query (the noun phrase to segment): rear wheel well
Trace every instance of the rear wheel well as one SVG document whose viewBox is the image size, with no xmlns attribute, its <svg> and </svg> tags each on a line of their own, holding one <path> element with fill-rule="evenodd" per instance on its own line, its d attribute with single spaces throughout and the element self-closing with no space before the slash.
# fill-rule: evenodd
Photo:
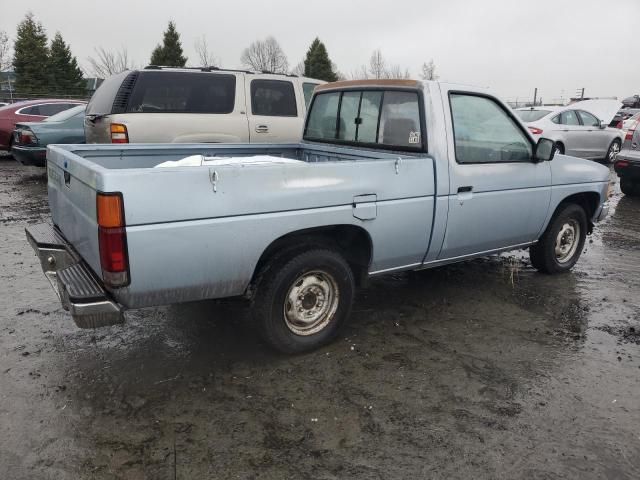
<svg viewBox="0 0 640 480">
<path fill-rule="evenodd" d="M 564 154 L 566 150 L 565 151 L 565 147 L 562 141 L 556 141 L 555 144 L 555 146 L 559 149 L 561 154 Z"/>
<path fill-rule="evenodd" d="M 554 217 L 563 205 L 570 204 L 576 204 L 583 208 L 587 217 L 588 227 L 588 233 L 590 234 L 593 229 L 593 219 L 600 202 L 600 195 L 595 192 L 582 192 L 567 197 L 559 204 L 554 213 Z"/>
<path fill-rule="evenodd" d="M 362 284 L 367 275 L 372 256 L 372 244 L 371 239 L 367 231 L 360 227 L 352 225 L 333 225 L 331 226 L 318 227 L 291 232 L 276 239 L 264 250 L 255 268 L 250 285 L 254 285 L 258 276 L 269 263 L 284 255 L 291 255 L 315 247 L 324 247 L 338 251 L 350 265 L 357 283 Z"/>
</svg>

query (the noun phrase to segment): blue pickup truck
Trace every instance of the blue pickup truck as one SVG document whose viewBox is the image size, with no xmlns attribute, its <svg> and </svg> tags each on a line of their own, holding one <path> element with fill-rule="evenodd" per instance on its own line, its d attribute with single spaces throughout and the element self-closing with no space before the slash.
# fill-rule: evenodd
<svg viewBox="0 0 640 480">
<path fill-rule="evenodd" d="M 543 273 L 565 273 L 576 263 L 594 223 L 606 217 L 610 170 L 593 162 L 554 153 L 553 142 L 543 138 L 536 143 L 512 110 L 488 91 L 461 85 L 405 80 L 369 80 L 330 83 L 316 87 L 309 109 L 301 143 L 280 145 L 214 144 L 182 145 L 55 145 L 48 148 L 48 186 L 52 223 L 28 227 L 26 236 L 38 254 L 44 272 L 79 327 L 95 327 L 123 322 L 125 309 L 225 297 L 245 297 L 251 302 L 256 324 L 268 344 L 281 351 L 291 353 L 306 351 L 329 342 L 349 316 L 355 289 L 371 277 L 393 272 L 430 268 L 509 250 L 529 248 L 532 265 Z"/>
</svg>

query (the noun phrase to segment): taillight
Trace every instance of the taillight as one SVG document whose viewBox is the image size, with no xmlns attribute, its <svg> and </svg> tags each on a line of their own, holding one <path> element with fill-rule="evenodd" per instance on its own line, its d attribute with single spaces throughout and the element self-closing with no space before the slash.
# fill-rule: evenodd
<svg viewBox="0 0 640 480">
<path fill-rule="evenodd" d="M 529 126 L 528 129 L 535 135 L 541 135 L 543 132 L 543 130 L 535 127 Z"/>
<path fill-rule="evenodd" d="M 631 141 L 633 137 L 635 130 L 640 122 L 640 121 L 635 121 L 632 125 L 627 131 L 626 135 L 625 136 L 625 141 Z"/>
<path fill-rule="evenodd" d="M 621 168 L 628 167 L 629 164 L 628 161 L 622 160 L 615 162 L 615 167 Z"/>
<path fill-rule="evenodd" d="M 125 124 L 112 123 L 110 126 L 111 139 L 111 143 L 129 143 L 127 128 Z"/>
<path fill-rule="evenodd" d="M 28 130 L 21 130 L 20 132 L 19 143 L 23 145 L 31 145 L 39 143 L 35 135 L 32 131 Z"/>
<path fill-rule="evenodd" d="M 97 193 L 96 208 L 99 239 L 99 246 L 102 274 L 105 284 L 114 287 L 121 287 L 129 284 L 129 269 L 123 198 L 121 193 Z"/>
</svg>

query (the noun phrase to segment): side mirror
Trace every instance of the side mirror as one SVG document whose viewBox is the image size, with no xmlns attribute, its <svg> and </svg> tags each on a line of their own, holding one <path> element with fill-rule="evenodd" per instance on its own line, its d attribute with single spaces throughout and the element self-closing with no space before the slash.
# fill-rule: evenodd
<svg viewBox="0 0 640 480">
<path fill-rule="evenodd" d="M 604 121 L 601 120 L 599 123 L 599 127 L 600 129 L 604 129 L 608 126 L 607 125 Z"/>
<path fill-rule="evenodd" d="M 555 142 L 549 139 L 545 138 L 540 138 L 537 143 L 535 148 L 534 157 L 535 160 L 540 162 L 545 161 L 551 161 L 555 154 L 556 149 L 555 146 Z"/>
</svg>

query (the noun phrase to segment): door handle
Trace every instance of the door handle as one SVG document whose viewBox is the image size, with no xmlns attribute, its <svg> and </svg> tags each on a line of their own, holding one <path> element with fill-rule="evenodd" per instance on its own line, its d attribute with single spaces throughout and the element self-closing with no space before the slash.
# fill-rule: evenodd
<svg viewBox="0 0 640 480">
<path fill-rule="evenodd" d="M 472 186 L 460 186 L 457 191 L 458 193 L 471 192 L 473 188 Z"/>
<path fill-rule="evenodd" d="M 255 128 L 255 132 L 258 133 L 268 133 L 269 131 L 268 126 L 266 125 L 257 125 Z"/>
</svg>

